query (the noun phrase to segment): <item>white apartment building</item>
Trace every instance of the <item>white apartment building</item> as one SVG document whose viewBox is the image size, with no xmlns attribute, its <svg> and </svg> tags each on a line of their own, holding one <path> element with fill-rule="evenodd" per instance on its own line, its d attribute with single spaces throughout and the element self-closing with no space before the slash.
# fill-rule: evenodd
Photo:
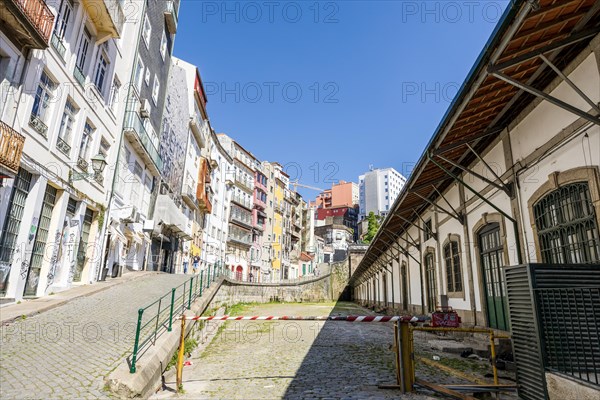
<svg viewBox="0 0 600 400">
<path fill-rule="evenodd" d="M 111 179 L 119 145 L 124 110 L 123 87 L 128 80 L 133 60 L 131 50 L 141 23 L 133 18 L 125 25 L 123 11 L 117 2 L 110 8 L 105 1 L 98 3 L 99 11 L 92 17 L 81 2 L 33 0 L 29 2 L 14 2 L 13 7 L 2 7 L 4 25 L 0 34 L 0 127 L 2 141 L 11 140 L 10 153 L 0 155 L 2 183 L 0 190 L 0 297 L 18 299 L 24 296 L 41 296 L 82 283 L 91 283 L 98 278 L 105 231 L 105 209 L 111 193 Z"/>
<path fill-rule="evenodd" d="M 206 216 L 203 233 L 201 257 L 201 267 L 205 268 L 216 263 L 224 263 L 227 249 L 227 239 L 229 232 L 229 227 L 228 223 L 230 208 L 230 204 L 233 182 L 229 174 L 233 167 L 233 159 L 225 150 L 212 129 L 209 144 L 209 151 L 212 168 L 210 175 L 210 187 L 213 192 L 212 203 L 212 211 Z"/>
<path fill-rule="evenodd" d="M 400 192 L 406 182 L 406 178 L 393 168 L 384 168 L 382 169 L 373 169 L 364 174 L 359 177 L 360 218 L 364 219 L 371 211 L 378 215 L 386 216 Z"/>
</svg>

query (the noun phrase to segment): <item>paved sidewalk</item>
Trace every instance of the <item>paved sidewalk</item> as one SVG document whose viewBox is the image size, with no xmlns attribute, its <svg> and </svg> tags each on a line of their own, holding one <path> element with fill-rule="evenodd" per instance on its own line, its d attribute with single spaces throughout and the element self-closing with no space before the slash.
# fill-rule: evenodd
<svg viewBox="0 0 600 400">
<path fill-rule="evenodd" d="M 54 308 L 67 303 L 75 299 L 95 294 L 117 285 L 150 275 L 161 274 L 158 272 L 138 271 L 140 272 L 129 272 L 122 275 L 121 277 L 95 283 L 77 286 L 67 290 L 35 299 L 29 300 L 23 300 L 19 303 L 11 303 L 0 307 L 0 326 L 12 322 L 16 319 L 25 317 L 29 317 Z"/>
<path fill-rule="evenodd" d="M 138 308 L 149 304 L 191 276 L 156 273 L 149 273 L 138 277 L 124 276 L 122 281 L 107 282 L 107 287 L 93 285 L 74 289 L 64 297 L 51 304 L 35 300 L 27 303 L 44 304 L 38 307 L 22 308 L 25 303 L 4 308 L 2 312 L 16 306 L 21 315 L 26 310 L 35 314 L 31 317 L 19 318 L 10 323 L 2 324 L 0 339 L 0 399 L 88 399 L 109 398 L 104 389 L 104 379 L 132 349 Z M 47 307 L 54 307 L 41 313 L 35 313 Z"/>
</svg>

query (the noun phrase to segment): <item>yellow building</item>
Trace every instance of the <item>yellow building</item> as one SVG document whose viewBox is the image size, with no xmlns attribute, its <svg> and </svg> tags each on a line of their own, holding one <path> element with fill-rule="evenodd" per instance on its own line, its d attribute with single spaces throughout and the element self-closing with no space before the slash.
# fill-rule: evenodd
<svg viewBox="0 0 600 400">
<path fill-rule="evenodd" d="M 274 199 L 273 210 L 274 208 L 272 247 L 273 254 L 272 261 L 272 269 L 273 267 L 275 277 L 280 277 L 282 253 L 283 229 L 283 210 L 285 187 L 285 183 L 278 177 L 275 178 Z"/>
</svg>

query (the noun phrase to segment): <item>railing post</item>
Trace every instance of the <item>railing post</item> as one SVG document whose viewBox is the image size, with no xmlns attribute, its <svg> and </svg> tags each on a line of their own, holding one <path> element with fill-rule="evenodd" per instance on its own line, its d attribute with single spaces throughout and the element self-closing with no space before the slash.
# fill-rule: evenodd
<svg viewBox="0 0 600 400">
<path fill-rule="evenodd" d="M 210 285 L 210 265 L 207 269 L 207 275 L 208 273 L 207 280 L 207 289 Z"/>
<path fill-rule="evenodd" d="M 204 270 L 200 271 L 200 296 L 202 296 L 203 286 L 203 274 Z"/>
<path fill-rule="evenodd" d="M 160 318 L 161 307 L 162 299 L 161 297 L 159 300 L 158 306 L 158 310 L 156 318 L 155 330 L 154 335 L 154 340 L 153 345 L 155 345 L 157 336 L 159 320 Z"/>
<path fill-rule="evenodd" d="M 130 368 L 130 373 L 135 373 L 136 371 L 136 363 L 139 344 L 139 341 L 142 321 L 144 309 L 140 308 L 138 311 L 138 317 L 134 347 L 132 355 L 132 360 Z"/>
<path fill-rule="evenodd" d="M 182 303 L 182 307 L 181 312 L 183 313 L 185 310 L 186 291 L 186 282 L 184 282 L 183 285 Z"/>
<path fill-rule="evenodd" d="M 193 283 L 193 275 L 190 280 L 190 286 L 188 302 L 188 310 L 191 309 L 192 294 L 193 290 L 192 291 Z"/>
<path fill-rule="evenodd" d="M 170 314 L 169 319 L 168 332 L 171 332 L 172 330 L 172 324 L 174 309 L 174 304 L 176 288 L 172 288 L 171 295 Z"/>
</svg>

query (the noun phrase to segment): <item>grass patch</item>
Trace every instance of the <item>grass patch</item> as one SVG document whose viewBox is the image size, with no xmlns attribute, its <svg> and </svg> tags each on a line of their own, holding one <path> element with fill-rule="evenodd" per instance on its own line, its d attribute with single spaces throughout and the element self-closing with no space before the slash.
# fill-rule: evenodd
<svg viewBox="0 0 600 400">
<path fill-rule="evenodd" d="M 184 356 L 185 358 L 185 354 L 189 354 L 190 353 L 198 346 L 198 342 L 195 339 L 191 338 L 187 338 L 184 342 Z M 179 349 L 177 349 L 177 350 L 173 355 L 166 368 L 166 371 L 170 370 L 170 368 L 176 365 L 179 351 Z"/>
</svg>

